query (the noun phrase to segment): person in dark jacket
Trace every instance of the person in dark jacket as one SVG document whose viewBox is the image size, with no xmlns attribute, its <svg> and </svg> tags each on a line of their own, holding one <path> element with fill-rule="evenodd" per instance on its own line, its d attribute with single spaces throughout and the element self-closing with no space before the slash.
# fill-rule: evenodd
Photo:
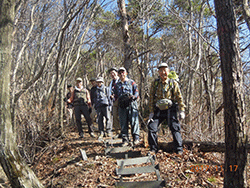
<svg viewBox="0 0 250 188">
<path fill-rule="evenodd" d="M 90 90 L 90 96 L 92 105 L 93 107 L 94 95 L 94 94 L 97 88 L 96 79 L 97 78 L 91 78 L 90 81 L 92 86 Z"/>
<path fill-rule="evenodd" d="M 111 137 L 112 135 L 112 125 L 110 119 L 110 112 L 111 108 L 110 99 L 110 92 L 108 87 L 104 86 L 104 81 L 102 77 L 98 77 L 96 80 L 97 86 L 96 91 L 94 95 L 94 101 L 93 103 L 95 107 L 97 113 L 98 123 L 99 135 L 99 139 L 102 139 L 105 134 L 104 131 L 104 116 L 106 120 L 106 132 L 108 137 Z"/>
<path fill-rule="evenodd" d="M 80 139 L 81 138 L 83 138 L 83 132 L 81 118 L 81 114 L 83 114 L 87 122 L 88 126 L 88 131 L 91 137 L 95 137 L 93 130 L 92 119 L 90 118 L 89 107 L 91 107 L 91 103 L 89 91 L 85 88 L 83 87 L 82 80 L 81 78 L 77 78 L 76 81 L 76 86 L 71 95 L 70 99 L 68 99 L 69 104 L 70 103 L 74 102 L 73 103 L 75 110 L 75 116 L 78 130 Z"/>
<path fill-rule="evenodd" d="M 66 102 L 67 106 L 67 108 L 72 109 L 73 108 L 73 104 L 68 102 L 67 101 L 71 96 L 71 94 L 73 90 L 73 87 L 70 83 L 68 86 L 67 84 L 68 93 L 67 93 L 65 98 L 64 99 L 65 103 Z"/>
<path fill-rule="evenodd" d="M 74 121 L 73 114 L 73 109 L 74 107 L 72 103 L 67 102 L 67 101 L 71 96 L 72 91 L 73 93 L 73 87 L 70 83 L 68 86 L 67 84 L 68 93 L 67 93 L 65 98 L 64 99 L 65 103 L 66 102 L 67 113 L 68 111 L 67 118 L 67 124 L 73 125 Z"/>
<path fill-rule="evenodd" d="M 94 95 L 97 89 L 96 78 L 91 78 L 90 81 L 92 86 L 90 90 L 90 94 L 92 109 L 90 111 L 90 116 L 92 120 L 93 121 L 97 120 L 96 119 L 97 114 L 95 109 L 94 106 Z"/>
</svg>

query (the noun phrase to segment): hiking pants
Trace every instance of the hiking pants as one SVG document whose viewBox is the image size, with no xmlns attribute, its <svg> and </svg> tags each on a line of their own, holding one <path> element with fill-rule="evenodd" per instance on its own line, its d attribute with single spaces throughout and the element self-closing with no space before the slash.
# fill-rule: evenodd
<svg viewBox="0 0 250 188">
<path fill-rule="evenodd" d="M 103 107 L 98 107 L 97 110 L 98 126 L 99 132 L 103 131 L 104 133 L 104 116 L 106 120 L 106 132 L 111 132 L 112 130 L 112 125 L 110 119 L 110 111 L 108 110 L 109 108 L 109 106 L 101 106 Z"/>
<path fill-rule="evenodd" d="M 119 117 L 121 128 L 121 132 L 123 140 L 124 141 L 129 141 L 128 138 L 128 131 L 129 127 L 128 125 L 130 121 L 131 127 L 131 131 L 133 138 L 133 140 L 135 140 L 139 139 L 139 114 L 137 106 L 137 102 L 135 101 L 133 101 L 131 105 L 129 107 L 125 108 L 120 108 L 119 106 Z"/>
<path fill-rule="evenodd" d="M 85 118 L 88 125 L 88 131 L 89 133 L 93 132 L 93 130 L 92 119 L 90 117 L 89 110 L 87 105 L 78 105 L 74 107 L 75 111 L 75 117 L 76 121 L 79 134 L 83 133 L 81 118 L 81 114 L 83 114 Z"/>
<path fill-rule="evenodd" d="M 116 100 L 113 104 L 112 110 L 113 116 L 113 127 L 115 131 L 116 134 L 119 134 L 119 131 L 121 128 L 119 120 L 119 116 L 118 111 L 119 111 L 118 100 Z"/>
<path fill-rule="evenodd" d="M 158 151 L 159 149 L 158 144 L 158 140 L 157 133 L 159 129 L 159 125 L 166 119 L 169 127 L 171 131 L 176 152 L 181 151 L 183 151 L 182 144 L 182 139 L 180 131 L 181 127 L 179 122 L 177 118 L 177 110 L 175 106 L 174 106 L 166 110 L 160 110 L 157 108 L 154 113 L 153 120 L 148 125 L 148 141 L 150 146 L 150 150 L 153 150 Z"/>
</svg>

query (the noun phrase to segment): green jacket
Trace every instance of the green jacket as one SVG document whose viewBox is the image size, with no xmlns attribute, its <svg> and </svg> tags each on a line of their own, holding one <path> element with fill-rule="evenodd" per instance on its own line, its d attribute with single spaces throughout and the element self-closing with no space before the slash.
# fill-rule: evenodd
<svg viewBox="0 0 250 188">
<path fill-rule="evenodd" d="M 163 83 L 161 79 L 162 78 L 158 79 L 157 79 L 152 82 L 150 90 L 149 107 L 150 112 L 153 112 L 154 110 L 155 105 L 158 100 L 166 98 L 172 100 L 173 102 L 178 104 L 180 112 L 185 110 L 185 105 L 183 102 L 182 94 L 181 93 L 178 82 L 172 79 L 168 79 Z"/>
</svg>

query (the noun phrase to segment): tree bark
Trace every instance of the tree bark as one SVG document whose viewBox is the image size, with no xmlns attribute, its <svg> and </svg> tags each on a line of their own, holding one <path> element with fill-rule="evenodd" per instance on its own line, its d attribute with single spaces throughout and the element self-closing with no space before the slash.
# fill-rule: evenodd
<svg viewBox="0 0 250 188">
<path fill-rule="evenodd" d="M 10 83 L 11 61 L 11 44 L 12 40 L 13 26 L 15 14 L 15 0 L 4 0 L 0 2 L 0 89 L 0 119 L 1 117 L 0 126 L 0 142 L 0 162 L 10 182 L 11 186 L 16 188 L 23 187 L 28 187 L 26 188 L 34 187 L 36 188 L 43 187 L 37 178 L 34 173 L 23 161 L 18 152 L 16 143 L 14 137 L 14 129 L 12 125 L 11 119 L 10 100 Z"/>
<path fill-rule="evenodd" d="M 128 24 L 127 14 L 125 4 L 125 0 L 118 0 L 118 5 L 120 13 L 122 23 L 123 41 L 124 45 L 123 50 L 124 60 L 123 64 L 126 69 L 129 74 L 132 67 L 132 49 L 130 43 L 130 38 Z"/>
<path fill-rule="evenodd" d="M 245 111 L 243 83 L 243 71 L 239 52 L 238 33 L 238 29 L 236 23 L 236 16 L 233 7 L 232 0 L 214 0 L 217 20 L 217 29 L 219 40 L 220 54 L 221 62 L 222 78 L 223 90 L 224 112 L 225 140 L 226 147 L 225 158 L 225 168 L 224 187 L 228 188 L 239 187 L 246 187 L 246 178 L 247 156 L 247 150 L 246 146 L 247 142 L 246 127 Z M 230 165 L 238 165 L 238 171 L 230 171 Z"/>
</svg>

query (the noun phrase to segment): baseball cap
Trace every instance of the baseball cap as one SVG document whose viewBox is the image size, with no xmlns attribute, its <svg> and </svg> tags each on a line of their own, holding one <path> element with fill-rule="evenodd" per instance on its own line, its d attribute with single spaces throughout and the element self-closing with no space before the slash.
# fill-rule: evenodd
<svg viewBox="0 0 250 188">
<path fill-rule="evenodd" d="M 79 77 L 75 80 L 81 82 L 82 82 L 82 78 Z"/>
<path fill-rule="evenodd" d="M 162 63 L 158 66 L 158 70 L 159 69 L 163 67 L 167 67 L 168 69 L 168 64 L 166 63 Z"/>
<path fill-rule="evenodd" d="M 126 71 L 127 70 L 123 67 L 120 67 L 118 71 L 118 72 L 122 71 Z"/>
<path fill-rule="evenodd" d="M 104 82 L 103 78 L 101 77 L 97 77 L 96 82 Z"/>
<path fill-rule="evenodd" d="M 117 68 L 113 67 L 108 70 L 109 73 L 114 70 L 114 71 L 118 72 Z"/>
</svg>

